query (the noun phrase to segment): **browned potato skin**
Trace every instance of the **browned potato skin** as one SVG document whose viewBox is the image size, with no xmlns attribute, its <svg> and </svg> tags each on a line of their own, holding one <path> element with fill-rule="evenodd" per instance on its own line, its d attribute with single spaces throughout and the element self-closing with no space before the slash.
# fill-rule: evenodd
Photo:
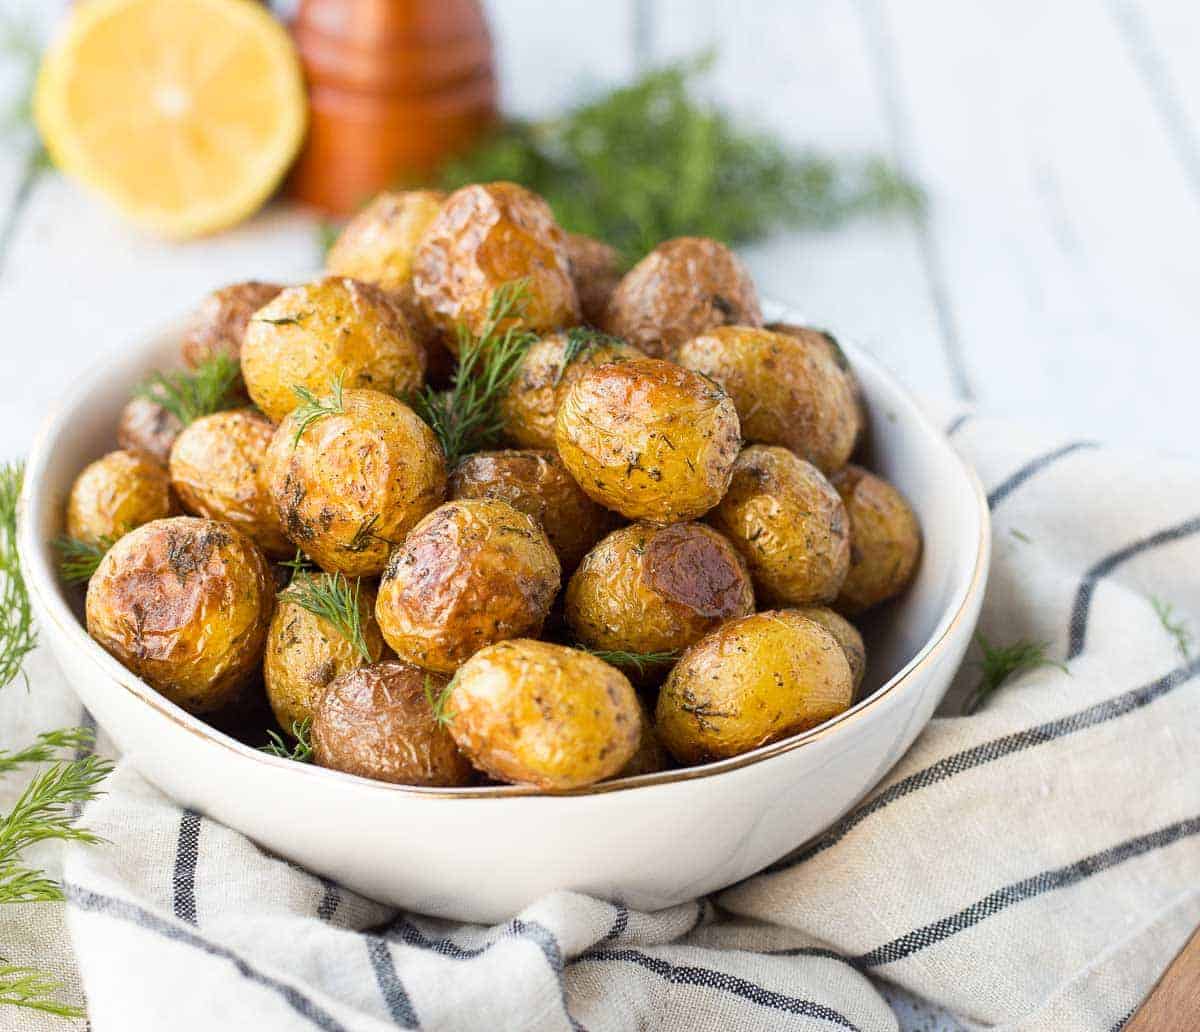
<svg viewBox="0 0 1200 1032">
<path fill-rule="evenodd" d="M 479 649 L 501 640 L 539 634 L 560 585 L 560 565 L 540 524 L 502 500 L 465 499 L 445 503 L 422 520 L 392 553 L 380 587 L 376 615 L 385 639 L 400 658 L 432 671 L 452 673 Z"/>
<path fill-rule="evenodd" d="M 728 391 L 737 408 L 744 438 L 750 442 L 785 446 L 827 474 L 842 467 L 851 456 L 862 420 L 851 380 L 832 358 L 826 342 L 815 335 L 803 337 L 775 333 L 756 327 L 722 326 L 681 343 L 675 359 L 682 365 L 713 378 Z"/>
<path fill-rule="evenodd" d="M 615 530 L 590 552 L 569 582 L 565 598 L 567 620 L 581 643 L 596 649 L 640 653 L 669 652 L 686 648 L 723 621 L 754 612 L 754 595 L 745 565 L 733 546 L 712 528 L 694 522 L 661 526 L 634 524 Z"/>
<path fill-rule="evenodd" d="M 856 696 L 862 684 L 866 667 L 866 652 L 863 639 L 857 628 L 842 616 L 829 607 L 797 607 L 796 612 L 820 624 L 833 635 L 844 652 L 851 671 L 854 692 Z"/>
<path fill-rule="evenodd" d="M 849 381 L 857 409 L 858 435 L 860 439 L 867 429 L 867 412 L 865 395 L 860 382 L 847 356 L 835 336 L 827 330 L 782 322 L 767 324 L 766 328 L 771 331 L 807 340 L 818 346 L 823 347 Z"/>
<path fill-rule="evenodd" d="M 729 491 L 709 516 L 709 522 L 728 537 L 747 562 L 760 603 L 792 606 L 832 602 L 843 584 L 850 562 L 850 529 L 846 511 L 836 491 L 814 466 L 780 446 L 751 445 L 742 451 L 735 465 Z"/>
<path fill-rule="evenodd" d="M 922 549 L 920 525 L 914 512 L 902 494 L 884 479 L 856 465 L 850 465 L 830 479 L 844 502 L 849 519 L 851 549 L 849 571 L 834 606 L 840 612 L 853 616 L 900 594 L 912 580 Z"/>
<path fill-rule="evenodd" d="M 484 329 L 493 292 L 506 283 L 525 278 L 528 284 L 522 324 L 536 333 L 579 323 L 580 310 L 568 262 L 565 236 L 543 198 L 514 183 L 502 182 L 466 186 L 452 193 L 426 232 L 418 248 L 413 267 L 413 287 L 425 311 L 451 350 L 457 350 L 457 326 L 461 323 L 477 336 Z"/>
<path fill-rule="evenodd" d="M 273 300 L 284 288 L 277 284 L 254 281 L 244 281 L 213 291 L 204 298 L 192 315 L 184 332 L 181 344 L 181 352 L 185 362 L 193 368 L 217 352 L 223 352 L 236 359 L 240 356 L 243 339 L 251 318 L 258 310 Z"/>
<path fill-rule="evenodd" d="M 434 787 L 450 787 L 468 785 L 474 780 L 474 770 L 447 730 L 435 721 L 426 694 L 426 682 L 435 698 L 445 689 L 446 679 L 399 661 L 387 660 L 341 674 L 321 693 L 315 705 L 311 736 L 316 764 L 363 777 L 392 783 Z"/>
<path fill-rule="evenodd" d="M 86 627 L 93 638 L 120 662 L 176 704 L 193 713 L 208 713 L 233 701 L 258 671 L 275 596 L 268 564 L 256 545 L 227 524 L 185 516 L 150 522 L 124 536 L 108 551 L 89 583 L 86 602 Z"/>
<path fill-rule="evenodd" d="M 448 727 L 456 742 L 478 768 L 497 780 L 559 791 L 583 787 L 617 774 L 634 757 L 639 745 L 642 721 L 637 697 L 628 680 L 617 669 L 586 653 L 546 642 L 520 639 L 497 643 L 479 651 L 462 666 L 452 682 L 448 706 L 455 716 Z"/>
<path fill-rule="evenodd" d="M 579 300 L 583 321 L 591 325 L 600 325 L 609 300 L 621 278 L 619 254 L 616 249 L 596 238 L 577 233 L 567 233 L 566 248 L 569 266 Z"/>
<path fill-rule="evenodd" d="M 425 378 L 425 354 L 398 306 L 380 288 L 345 277 L 327 277 L 312 283 L 288 288 L 252 317 L 242 347 L 242 371 L 251 399 L 274 422 L 278 423 L 299 404 L 293 387 L 303 386 L 319 396 L 325 396 L 339 375 L 345 388 L 367 388 L 402 397 L 420 388 Z"/>
<path fill-rule="evenodd" d="M 656 730 L 665 747 L 680 763 L 693 764 L 732 757 L 816 726 L 850 707 L 853 694 L 851 671 L 841 646 L 824 627 L 792 610 L 766 611 L 724 624 L 690 648 L 677 663 L 660 692 L 656 710 Z"/>
<path fill-rule="evenodd" d="M 555 424 L 558 409 L 569 388 L 591 368 L 611 363 L 646 357 L 641 351 L 613 338 L 610 343 L 595 344 L 582 352 L 564 368 L 568 339 L 566 332 L 556 332 L 543 337 L 526 352 L 512 381 L 501 399 L 499 409 L 506 437 L 521 447 L 552 450 L 556 447 Z"/>
<path fill-rule="evenodd" d="M 597 502 L 629 518 L 665 524 L 697 518 L 716 505 L 726 491 L 740 444 L 740 429 L 734 404 L 719 384 L 661 359 L 643 359 L 592 368 L 579 378 L 563 398 L 556 419 L 556 445 L 564 463 L 586 493 Z"/>
<path fill-rule="evenodd" d="M 601 324 L 606 331 L 623 338 L 653 357 L 673 358 L 675 350 L 684 341 L 715 327 L 728 324 L 758 326 L 763 322 L 756 290 L 745 267 L 732 251 L 715 240 L 702 237 L 683 237 L 663 242 L 624 275 L 608 302 Z"/>
<path fill-rule="evenodd" d="M 445 463 L 440 445 L 426 424 L 402 402 L 374 390 L 347 390 L 343 392 L 343 412 L 326 416 L 310 424 L 296 441 L 298 422 L 290 415 L 277 428 L 259 472 L 288 538 L 326 571 L 357 577 L 378 575 L 386 565 L 388 552 L 418 521 L 443 501 L 446 487 Z"/>
<path fill-rule="evenodd" d="M 165 467 L 169 460 L 170 449 L 182 428 L 182 423 L 171 411 L 146 398 L 134 397 L 122 409 L 116 432 L 117 442 L 121 449 L 146 454 Z"/>
<path fill-rule="evenodd" d="M 502 500 L 535 519 L 545 532 L 565 574 L 574 570 L 585 555 L 614 524 L 614 516 L 583 493 L 555 452 L 512 450 L 474 453 L 461 461 L 449 479 L 450 499 L 482 498 Z"/>
<path fill-rule="evenodd" d="M 66 511 L 66 533 L 70 538 L 97 545 L 102 539 L 115 540 L 143 524 L 175 514 L 178 510 L 166 471 L 161 465 L 142 452 L 119 450 L 109 453 L 90 464 L 79 474 L 71 488 Z"/>
<path fill-rule="evenodd" d="M 198 419 L 182 430 L 171 451 L 169 469 L 172 486 L 184 509 L 191 514 L 230 523 L 257 543 L 270 558 L 290 557 L 296 550 L 286 536 L 267 489 L 259 477 L 260 464 L 274 436 L 275 428 L 264 416 L 252 409 L 220 412 Z"/>
</svg>

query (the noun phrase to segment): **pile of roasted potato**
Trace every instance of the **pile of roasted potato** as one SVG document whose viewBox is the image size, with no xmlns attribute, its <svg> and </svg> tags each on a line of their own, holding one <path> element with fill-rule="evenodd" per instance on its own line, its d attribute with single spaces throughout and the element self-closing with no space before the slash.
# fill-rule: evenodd
<svg viewBox="0 0 1200 1032">
<path fill-rule="evenodd" d="M 763 323 L 755 288 L 737 256 L 713 239 L 670 239 L 622 275 L 616 253 L 600 241 L 563 232 L 543 199 L 512 183 L 382 195 L 349 224 L 329 252 L 325 277 L 292 287 L 246 281 L 214 292 L 199 306 L 180 345 L 185 370 L 164 375 L 127 404 L 116 433 L 119 446 L 79 474 L 66 507 L 65 555 L 95 554 L 85 573 L 87 630 L 101 646 L 171 701 L 255 742 L 283 732 L 298 739 L 294 756 L 371 779 L 430 787 L 498 781 L 562 792 L 616 777 L 727 758 L 815 726 L 851 706 L 867 665 L 862 638 L 849 619 L 901 593 L 913 577 L 922 544 L 917 517 L 894 486 L 850 461 L 866 424 L 860 387 L 833 337 L 809 327 Z"/>
</svg>

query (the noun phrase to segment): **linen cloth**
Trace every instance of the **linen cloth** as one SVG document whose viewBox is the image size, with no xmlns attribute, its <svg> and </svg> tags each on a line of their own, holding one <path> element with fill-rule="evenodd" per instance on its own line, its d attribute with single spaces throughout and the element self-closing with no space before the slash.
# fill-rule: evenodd
<svg viewBox="0 0 1200 1032">
<path fill-rule="evenodd" d="M 946 422 L 990 493 L 995 555 L 980 629 L 991 642 L 1044 641 L 1069 672 L 1045 666 L 1006 683 L 976 716 L 959 715 L 978 674 L 967 662 L 937 717 L 876 791 L 819 839 L 764 873 L 715 896 L 651 915 L 564 891 L 544 898 L 496 928 L 461 926 L 383 907 L 263 852 L 245 837 L 169 802 L 130 769 L 121 768 L 84 818 L 111 846 L 67 849 L 63 865 L 70 939 L 95 1032 L 233 1029 L 373 1032 L 386 1029 L 672 1030 L 833 1029 L 893 1032 L 898 1022 L 880 990 L 894 985 L 955 1012 L 969 1028 L 1103 1032 L 1120 1028 L 1200 921 L 1200 657 L 1164 625 L 1151 600 L 1174 606 L 1174 618 L 1200 631 L 1200 467 L 1035 435 L 963 415 Z M 46 657 L 38 655 L 32 695 L 10 688 L 3 713 L 21 704 L 24 737 L 80 716 Z M 53 951 L 58 910 L 19 916 L 24 935 L 9 961 L 46 957 L 71 977 L 69 956 Z M 63 1027 L 4 1008 L 0 1017 L 20 1028 Z"/>
</svg>

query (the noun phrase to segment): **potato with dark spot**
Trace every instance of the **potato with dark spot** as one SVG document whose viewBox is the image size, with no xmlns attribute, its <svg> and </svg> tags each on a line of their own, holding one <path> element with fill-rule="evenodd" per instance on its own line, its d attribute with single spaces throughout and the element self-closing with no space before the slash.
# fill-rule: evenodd
<svg viewBox="0 0 1200 1032">
<path fill-rule="evenodd" d="M 758 326 L 763 322 L 756 290 L 745 267 L 732 251 L 717 241 L 702 237 L 681 237 L 661 243 L 623 277 L 609 300 L 601 325 L 605 330 L 624 339 L 653 357 L 673 358 L 679 344 L 707 330 L 726 324 Z"/>
<path fill-rule="evenodd" d="M 791 609 L 763 612 L 726 623 L 692 646 L 680 659 L 660 691 L 656 709 L 656 732 L 668 751 L 683 764 L 695 764 L 732 757 L 811 728 L 848 709 L 853 697 L 852 675 L 845 654 L 833 635 L 821 625 Z"/>
<path fill-rule="evenodd" d="M 88 465 L 74 481 L 68 499 L 66 514 L 66 532 L 68 537 L 92 545 L 115 541 L 130 531 L 146 523 L 173 515 L 178 511 L 166 469 L 143 452 L 119 450 L 109 453 Z"/>
<path fill-rule="evenodd" d="M 830 479 L 844 502 L 849 519 L 851 549 L 849 571 L 833 606 L 841 612 L 853 616 L 900 594 L 910 583 L 916 570 L 922 548 L 920 524 L 910 505 L 898 490 L 882 478 L 856 465 L 850 465 Z"/>
<path fill-rule="evenodd" d="M 494 644 L 478 652 L 461 667 L 452 682 L 447 707 L 453 716 L 448 726 L 453 737 L 475 766 L 497 780 L 559 791 L 583 787 L 617 774 L 636 754 L 643 724 L 638 699 L 628 680 L 617 669 L 586 653 L 546 642 L 520 639 Z"/>
<path fill-rule="evenodd" d="M 165 467 L 168 463 L 171 446 L 183 427 L 177 416 L 161 405 L 147 398 L 135 397 L 125 405 L 119 418 L 116 434 L 118 444 L 122 450 L 142 453 L 151 457 Z"/>
<path fill-rule="evenodd" d="M 501 500 L 464 499 L 443 504 L 417 524 L 390 557 L 379 590 L 376 615 L 385 639 L 400 658 L 429 670 L 451 673 L 478 650 L 499 640 L 539 634 L 560 585 L 560 565 L 545 533 L 535 520 Z"/>
<path fill-rule="evenodd" d="M 579 300 L 583 322 L 599 326 L 611 296 L 620 280 L 620 257 L 616 249 L 598 239 L 580 233 L 567 233 L 566 249 L 570 271 Z"/>
<path fill-rule="evenodd" d="M 194 714 L 212 712 L 232 702 L 258 671 L 275 595 L 268 565 L 259 548 L 227 524 L 189 517 L 178 517 L 150 522 L 125 535 L 108 551 L 88 584 L 85 617 L 89 634 L 118 661 L 169 699 Z"/>
<path fill-rule="evenodd" d="M 276 284 L 254 281 L 247 281 L 230 285 L 212 292 L 205 297 L 190 318 L 184 331 L 181 346 L 182 357 L 189 366 L 196 367 L 217 353 L 224 353 L 235 359 L 240 357 L 243 340 L 251 318 L 256 312 L 274 299 L 284 288 Z"/>
<path fill-rule="evenodd" d="M 829 607 L 797 607 L 796 612 L 820 624 L 833 635 L 838 642 L 846 656 L 851 672 L 854 692 L 857 694 L 862 684 L 866 667 L 866 651 L 862 636 L 852 623 Z"/>
<path fill-rule="evenodd" d="M 803 337 L 774 333 L 757 327 L 723 326 L 708 331 L 681 343 L 675 359 L 682 365 L 711 377 L 725 388 L 736 405 L 744 438 L 749 442 L 782 445 L 827 473 L 841 468 L 850 457 L 861 427 L 861 417 L 852 381 L 833 359 L 824 341 L 815 335 Z"/>
<path fill-rule="evenodd" d="M 431 430 L 408 406 L 390 396 L 371 390 L 347 390 L 341 393 L 341 411 L 334 411 L 302 427 L 295 413 L 284 419 L 275 432 L 260 471 L 287 537 L 323 569 L 355 577 L 378 575 L 386 565 L 388 553 L 418 521 L 442 502 L 446 487 L 445 462 L 441 447 Z"/>
<path fill-rule="evenodd" d="M 572 386 L 563 399 L 556 416 L 556 445 L 561 458 L 585 492 L 593 499 L 631 519 L 666 524 L 698 518 L 718 503 L 727 488 L 740 443 L 740 430 L 735 406 L 722 387 L 701 375 L 658 359 L 642 359 L 591 368 Z"/>
</svg>

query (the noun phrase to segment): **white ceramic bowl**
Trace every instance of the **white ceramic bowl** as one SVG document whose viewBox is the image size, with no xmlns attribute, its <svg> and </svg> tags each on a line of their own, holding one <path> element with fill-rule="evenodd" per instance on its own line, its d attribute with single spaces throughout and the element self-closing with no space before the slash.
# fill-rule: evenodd
<svg viewBox="0 0 1200 1032">
<path fill-rule="evenodd" d="M 871 414 L 872 466 L 902 488 L 921 518 L 926 546 L 917 578 L 903 599 L 886 607 L 866 628 L 870 657 L 865 699 L 825 725 L 726 761 L 606 783 L 566 795 L 545 796 L 517 787 L 425 789 L 385 784 L 279 759 L 238 743 L 167 701 L 90 640 L 81 622 L 79 592 L 59 585 L 50 541 L 61 532 L 63 508 L 71 483 L 85 464 L 113 447 L 117 416 L 133 385 L 152 369 L 177 365 L 177 326 L 129 349 L 81 378 L 47 420 L 29 456 L 18 543 L 42 634 L 80 697 L 131 764 L 171 797 L 245 833 L 264 847 L 371 897 L 428 914 L 487 922 L 505 919 L 552 889 L 573 889 L 652 910 L 723 888 L 767 866 L 827 827 L 872 788 L 904 753 L 936 708 L 965 652 L 980 608 L 988 569 L 990 533 L 986 503 L 976 478 L 903 390 L 866 355 L 850 348 Z"/>
</svg>

